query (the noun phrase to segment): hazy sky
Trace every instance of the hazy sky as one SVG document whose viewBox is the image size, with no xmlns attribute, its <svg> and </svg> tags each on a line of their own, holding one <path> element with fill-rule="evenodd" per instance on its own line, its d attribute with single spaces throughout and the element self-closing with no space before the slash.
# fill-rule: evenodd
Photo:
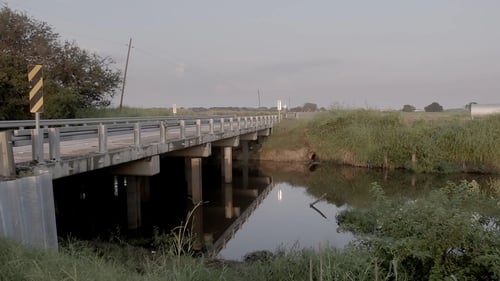
<svg viewBox="0 0 500 281">
<path fill-rule="evenodd" d="M 124 70 L 129 38 L 132 42 L 124 99 L 124 105 L 144 107 L 199 106 L 205 107 L 220 106 L 256 107 L 259 103 L 258 94 L 260 88 L 261 106 L 274 107 L 278 99 L 293 107 L 309 101 L 328 108 L 333 106 L 387 109 L 401 109 L 405 103 L 421 108 L 433 102 L 439 102 L 445 109 L 461 107 L 470 102 L 487 103 L 500 103 L 500 0 L 311 0 L 307 1 L 279 0 L 254 0 L 250 1 L 228 0 L 183 1 L 157 0 L 130 1 L 126 0 L 0 0 L 0 3 L 51 25 L 63 40 L 75 40 L 79 46 L 113 58 L 117 68 Z M 118 105 L 120 90 L 113 102 Z"/>
</svg>

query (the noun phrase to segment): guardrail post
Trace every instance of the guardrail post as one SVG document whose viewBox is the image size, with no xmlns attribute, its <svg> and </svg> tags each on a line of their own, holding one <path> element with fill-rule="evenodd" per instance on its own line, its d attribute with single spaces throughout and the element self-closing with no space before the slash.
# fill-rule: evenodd
<svg viewBox="0 0 500 281">
<path fill-rule="evenodd" d="M 137 148 L 138 147 L 141 145 L 141 126 L 139 122 L 138 122 L 134 124 L 134 144 Z"/>
<path fill-rule="evenodd" d="M 33 129 L 31 130 L 32 150 L 32 160 L 33 160 L 39 163 L 43 163 L 44 161 L 44 149 L 43 145 L 44 141 L 43 136 L 43 129 Z"/>
<path fill-rule="evenodd" d="M 106 153 L 107 151 L 107 126 L 102 124 L 98 126 L 98 139 L 99 149 L 99 153 Z"/>
<path fill-rule="evenodd" d="M 244 128 L 248 128 L 248 121 L 247 117 L 244 117 Z"/>
<path fill-rule="evenodd" d="M 196 136 L 199 137 L 201 136 L 201 121 L 202 120 L 198 119 L 196 121 Z"/>
<path fill-rule="evenodd" d="M 214 121 L 213 119 L 209 119 L 209 132 L 210 134 L 214 134 Z"/>
<path fill-rule="evenodd" d="M 229 120 L 230 126 L 230 130 L 231 132 L 234 131 L 234 122 L 232 116 Z"/>
<path fill-rule="evenodd" d="M 183 139 L 185 138 L 185 120 L 181 120 L 179 121 L 180 123 L 180 138 Z"/>
<path fill-rule="evenodd" d="M 13 150 L 11 138 L 11 131 L 0 131 L 0 175 L 8 177 L 15 175 L 15 164 L 13 154 Z"/>
<path fill-rule="evenodd" d="M 160 142 L 163 144 L 165 144 L 167 139 L 167 121 L 160 121 L 159 125 L 160 127 Z"/>
<path fill-rule="evenodd" d="M 61 161 L 60 140 L 60 132 L 59 128 L 50 128 L 48 129 L 49 143 L 49 159 L 57 161 Z"/>
<path fill-rule="evenodd" d="M 237 129 L 240 130 L 241 130 L 241 118 L 239 117 L 237 117 Z"/>
<path fill-rule="evenodd" d="M 224 133 L 224 124 L 225 126 L 224 122 L 225 122 L 224 118 L 220 118 L 220 132 L 223 133 Z"/>
</svg>

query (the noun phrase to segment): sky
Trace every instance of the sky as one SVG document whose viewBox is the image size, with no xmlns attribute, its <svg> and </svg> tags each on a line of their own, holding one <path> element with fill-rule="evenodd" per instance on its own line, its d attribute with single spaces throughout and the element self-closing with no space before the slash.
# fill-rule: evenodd
<svg viewBox="0 0 500 281">
<path fill-rule="evenodd" d="M 0 0 L 0 5 L 25 13 L 34 19 L 48 23 L 62 40 L 75 41 L 77 45 L 103 57 L 110 57 L 116 62 L 111 66 L 124 72 L 130 37 L 132 41 L 123 100 L 124 105 L 135 107 L 206 107 L 229 106 L 243 107 L 276 106 L 278 100 L 288 107 L 296 107 L 308 102 L 327 108 L 401 109 L 406 103 L 420 109 L 436 101 L 446 109 L 461 108 L 472 101 L 481 104 L 500 103 L 500 0 L 273 0 L 218 0 L 202 1 L 144 0 L 140 1 L 118 0 Z M 119 104 L 121 92 L 119 88 L 113 102 L 115 106 Z"/>
</svg>

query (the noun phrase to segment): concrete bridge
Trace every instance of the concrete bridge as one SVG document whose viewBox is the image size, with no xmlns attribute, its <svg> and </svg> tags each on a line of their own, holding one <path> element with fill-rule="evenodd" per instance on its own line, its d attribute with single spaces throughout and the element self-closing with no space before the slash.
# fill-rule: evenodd
<svg viewBox="0 0 500 281">
<path fill-rule="evenodd" d="M 127 177 L 127 209 L 128 227 L 132 229 L 141 226 L 141 193 L 148 189 L 148 178 L 160 172 L 160 157 L 184 157 L 184 170 L 189 194 L 194 204 L 202 201 L 202 159 L 211 156 L 215 146 L 221 163 L 221 176 L 225 183 L 232 183 L 232 150 L 237 147 L 241 148 L 243 161 L 248 161 L 248 143 L 270 135 L 272 131 L 273 124 L 279 121 L 277 115 L 240 117 L 230 116 L 194 117 L 176 118 L 169 117 L 141 118 L 110 118 L 55 120 L 42 120 L 36 130 L 34 121 L 8 121 L 0 122 L 0 235 L 12 237 L 24 243 L 46 248 L 57 248 L 57 235 L 52 184 L 53 180 L 105 168 L 109 169 L 113 174 Z"/>
</svg>

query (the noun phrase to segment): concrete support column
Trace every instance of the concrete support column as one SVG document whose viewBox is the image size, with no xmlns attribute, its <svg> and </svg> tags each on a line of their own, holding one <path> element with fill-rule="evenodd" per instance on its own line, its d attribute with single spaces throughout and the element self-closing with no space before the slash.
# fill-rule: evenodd
<svg viewBox="0 0 500 281">
<path fill-rule="evenodd" d="M 202 158 L 186 158 L 186 173 L 185 171 L 188 188 L 188 194 L 191 196 L 193 204 L 196 204 L 202 201 Z"/>
<path fill-rule="evenodd" d="M 148 183 L 143 176 L 127 176 L 127 209 L 128 229 L 136 229 L 141 226 L 142 221 L 141 206 L 141 186 Z"/>
<path fill-rule="evenodd" d="M 192 214 L 190 214 L 191 218 L 190 226 L 193 232 L 193 242 L 192 246 L 194 250 L 202 250 L 204 246 L 204 231 L 202 195 L 202 158 L 194 156 L 189 157 L 185 157 L 185 175 L 187 183 L 188 193 L 191 198 L 192 202 L 193 209 L 191 210 Z M 204 155 L 202 153 L 197 155 Z"/>
<path fill-rule="evenodd" d="M 249 170 L 248 172 L 249 153 L 249 146 L 248 141 L 241 141 L 242 153 L 242 159 L 243 163 L 242 172 L 243 184 L 243 188 L 247 188 L 248 186 L 248 178 Z"/>
<path fill-rule="evenodd" d="M 223 166 L 222 166 L 224 181 L 226 183 L 232 183 L 232 147 L 224 147 L 223 150 Z"/>
<path fill-rule="evenodd" d="M 201 204 L 196 207 L 197 208 L 193 211 L 192 224 L 192 228 L 194 232 L 194 234 L 193 249 L 199 251 L 203 249 L 204 243 L 204 234 L 203 205 Z"/>
<path fill-rule="evenodd" d="M 233 206 L 233 188 L 232 184 L 226 184 L 223 184 L 223 200 L 225 208 L 225 219 L 229 219 L 233 218 L 234 213 Z"/>
</svg>

